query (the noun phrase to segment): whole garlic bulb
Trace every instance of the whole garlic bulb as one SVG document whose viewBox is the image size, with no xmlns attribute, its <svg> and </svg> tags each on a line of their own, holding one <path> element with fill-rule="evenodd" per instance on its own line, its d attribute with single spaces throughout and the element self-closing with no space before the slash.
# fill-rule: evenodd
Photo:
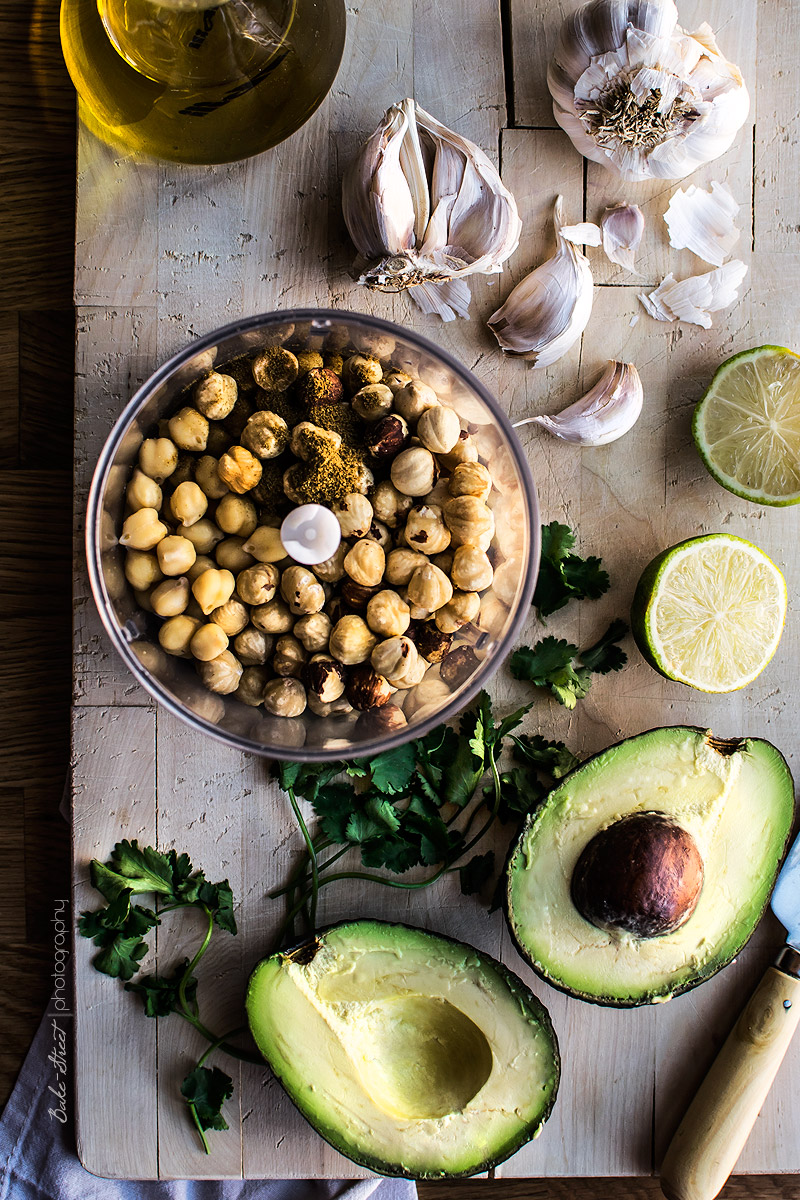
<svg viewBox="0 0 800 1200">
<path fill-rule="evenodd" d="M 477 145 L 441 124 L 409 98 L 387 110 L 379 127 L 364 144 L 343 177 L 343 212 L 348 231 L 360 254 L 355 264 L 362 272 L 358 282 L 370 288 L 390 292 L 406 291 L 424 313 L 436 312 L 445 320 L 468 315 L 470 292 L 464 277 L 475 273 L 498 273 L 519 242 L 521 224 L 514 198 L 503 185 L 495 167 Z"/>
<path fill-rule="evenodd" d="M 553 97 L 555 118 L 581 153 L 631 181 L 655 178 L 680 179 L 726 151 L 748 115 L 749 96 L 738 68 L 723 57 L 707 22 L 690 36 L 677 24 L 678 13 L 673 0 L 594 0 L 566 18 L 548 72 L 548 86 Z"/>
</svg>

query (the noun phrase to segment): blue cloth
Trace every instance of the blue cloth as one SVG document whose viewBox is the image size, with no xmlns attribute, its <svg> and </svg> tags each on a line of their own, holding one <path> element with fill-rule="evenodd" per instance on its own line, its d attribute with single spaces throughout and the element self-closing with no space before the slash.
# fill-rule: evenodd
<svg viewBox="0 0 800 1200">
<path fill-rule="evenodd" d="M 72 1103 L 68 1084 L 63 1100 L 58 1094 L 59 1080 L 71 1078 L 70 1064 L 65 1061 L 63 1072 L 47 1057 L 56 1053 L 51 1015 L 44 1017 L 0 1121 L 0 1200 L 368 1200 L 416 1200 L 416 1186 L 412 1181 L 374 1178 L 357 1182 L 327 1181 L 191 1181 L 145 1182 L 101 1179 L 84 1170 L 77 1156 L 71 1115 Z M 309 1127 L 309 1138 L 317 1136 Z M 62 1027 L 69 1022 L 60 1017 Z"/>
</svg>

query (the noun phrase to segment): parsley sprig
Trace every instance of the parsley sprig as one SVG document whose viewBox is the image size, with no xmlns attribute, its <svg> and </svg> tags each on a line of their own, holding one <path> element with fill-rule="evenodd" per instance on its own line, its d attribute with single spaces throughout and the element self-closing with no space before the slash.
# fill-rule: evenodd
<svg viewBox="0 0 800 1200">
<path fill-rule="evenodd" d="M 600 558 L 592 556 L 585 559 L 572 552 L 576 542 L 576 534 L 567 526 L 554 521 L 542 528 L 542 545 L 538 576 L 533 598 L 533 603 L 542 619 L 561 609 L 572 599 L 597 599 L 607 591 L 610 585 L 609 575 L 602 567 Z"/>
<path fill-rule="evenodd" d="M 140 847 L 136 840 L 116 844 L 107 863 L 91 860 L 90 881 L 108 902 L 104 908 L 80 915 L 78 930 L 99 948 L 92 962 L 98 971 L 124 981 L 126 989 L 140 997 L 146 1017 L 165 1017 L 175 1012 L 190 1024 L 211 1044 L 180 1087 L 206 1154 L 209 1150 L 205 1131 L 228 1128 L 220 1109 L 233 1092 L 233 1080 L 217 1067 L 210 1069 L 203 1064 L 215 1049 L 247 1062 L 262 1063 L 260 1057 L 234 1045 L 228 1040 L 245 1031 L 241 1027 L 217 1037 L 200 1019 L 197 997 L 198 981 L 194 973 L 208 948 L 215 928 L 236 935 L 232 890 L 227 880 L 211 884 L 201 870 L 195 870 L 188 856 L 172 850 L 165 853 L 150 847 Z M 145 939 L 165 914 L 185 908 L 196 908 L 205 918 L 204 938 L 193 957 L 182 961 L 170 975 L 142 975 L 132 982 L 149 947 Z M 155 895 L 157 907 L 149 908 L 132 903 L 133 896 Z"/>
</svg>

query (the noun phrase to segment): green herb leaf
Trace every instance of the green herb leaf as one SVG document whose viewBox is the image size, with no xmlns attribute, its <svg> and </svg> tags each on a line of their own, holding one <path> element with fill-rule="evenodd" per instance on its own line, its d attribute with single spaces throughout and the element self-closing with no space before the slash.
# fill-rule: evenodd
<svg viewBox="0 0 800 1200">
<path fill-rule="evenodd" d="M 344 843 L 348 841 L 347 826 L 350 816 L 361 806 L 353 786 L 339 781 L 338 783 L 329 783 L 318 791 L 312 803 L 320 822 L 320 827 L 325 835 L 334 843 Z"/>
<path fill-rule="evenodd" d="M 546 794 L 548 789 L 539 780 L 534 770 L 521 766 L 517 766 L 500 774 L 501 783 L 499 817 L 505 823 L 510 822 L 520 824 L 520 819 L 537 808 Z"/>
<path fill-rule="evenodd" d="M 597 598 L 609 589 L 609 575 L 601 568 L 601 560 L 596 557 L 583 558 L 571 552 L 576 540 L 575 535 L 569 527 L 554 521 L 542 528 L 542 552 L 533 603 L 542 619 L 564 607 L 570 599 Z"/>
<path fill-rule="evenodd" d="M 398 794 L 406 791 L 416 767 L 416 750 L 413 742 L 378 755 L 370 763 L 372 785 L 380 791 L 389 794 Z"/>
<path fill-rule="evenodd" d="M 139 969 L 139 962 L 147 954 L 148 945 L 136 935 L 128 936 L 109 934 L 109 941 L 105 946 L 93 959 L 93 964 L 98 971 L 113 977 L 129 980 Z"/>
<path fill-rule="evenodd" d="M 134 983 L 126 983 L 124 989 L 140 996 L 146 1016 L 153 1018 L 166 1016 L 181 1009 L 178 992 L 180 983 L 190 960 L 185 958 L 171 976 L 146 975 L 140 978 Z M 198 980 L 193 976 L 188 979 L 185 991 L 186 998 L 190 1005 L 195 1005 Z"/>
<path fill-rule="evenodd" d="M 229 1076 L 218 1068 L 198 1067 L 187 1075 L 181 1086 L 181 1092 L 188 1104 L 193 1107 L 202 1130 L 215 1130 L 222 1131 L 228 1129 L 228 1125 L 221 1113 L 222 1104 L 233 1095 L 233 1081 Z"/>
<path fill-rule="evenodd" d="M 627 661 L 627 655 L 616 643 L 628 634 L 628 625 L 620 619 L 615 619 L 601 638 L 592 646 L 586 650 L 581 652 L 580 658 L 586 668 L 595 673 L 604 674 L 622 669 Z"/>
<path fill-rule="evenodd" d="M 486 853 L 473 857 L 470 861 L 459 868 L 460 885 L 462 893 L 466 895 L 479 893 L 493 875 L 495 858 L 493 850 Z"/>
<path fill-rule="evenodd" d="M 569 643 L 563 639 L 557 639 L 551 635 L 541 640 L 533 647 L 523 646 L 516 650 L 512 656 L 510 663 L 512 675 L 516 678 L 529 681 L 536 686 L 547 687 L 553 677 L 571 665 L 572 660 L 578 653 L 578 647 Z"/>
<path fill-rule="evenodd" d="M 584 560 L 579 555 L 569 554 L 561 563 L 562 574 L 571 594 L 571 598 L 580 599 L 598 599 L 609 590 L 610 583 L 609 575 L 602 567 L 600 558 L 591 556 Z"/>
<path fill-rule="evenodd" d="M 580 760 L 560 741 L 548 741 L 540 734 L 533 735 L 521 735 L 512 739 L 514 743 L 514 757 L 517 761 L 529 764 L 550 775 L 557 781 L 576 767 Z"/>
<path fill-rule="evenodd" d="M 215 884 L 203 880 L 198 892 L 198 900 L 211 911 L 215 924 L 220 928 L 234 935 L 238 932 L 233 909 L 233 894 L 229 883 L 227 879 Z"/>
<path fill-rule="evenodd" d="M 395 832 L 400 828 L 401 819 L 390 800 L 381 796 L 369 796 L 365 804 L 365 811 L 368 816 L 379 825 L 390 832 Z"/>
</svg>

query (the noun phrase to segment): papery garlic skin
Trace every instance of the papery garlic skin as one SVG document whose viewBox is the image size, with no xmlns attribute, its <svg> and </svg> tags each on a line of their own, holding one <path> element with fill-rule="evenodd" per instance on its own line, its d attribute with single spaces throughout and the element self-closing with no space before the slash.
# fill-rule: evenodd
<svg viewBox="0 0 800 1200">
<path fill-rule="evenodd" d="M 628 205 L 623 203 L 606 209 L 601 220 L 602 242 L 607 259 L 633 273 L 636 252 L 641 242 L 645 227 L 645 218 L 640 208 L 636 205 Z"/>
<path fill-rule="evenodd" d="M 487 321 L 503 351 L 532 358 L 534 367 L 546 367 L 558 360 L 578 339 L 588 323 L 593 301 L 593 280 L 589 261 L 575 245 L 563 237 L 563 201 L 560 195 L 555 202 L 554 218 L 557 246 L 555 255 L 533 271 L 517 284 L 501 307 Z"/>
<path fill-rule="evenodd" d="M 560 236 L 577 246 L 584 245 L 598 247 L 601 243 L 601 231 L 599 226 L 591 222 L 584 222 L 573 225 L 563 225 L 560 230 Z"/>
<path fill-rule="evenodd" d="M 739 239 L 740 233 L 734 222 L 740 207 L 727 187 L 718 181 L 712 181 L 710 192 L 691 184 L 685 191 L 679 188 L 673 195 L 664 216 L 669 232 L 670 245 L 677 249 L 686 248 L 713 266 L 720 267 Z"/>
<path fill-rule="evenodd" d="M 522 226 L 513 196 L 504 186 L 495 167 L 479 147 L 438 122 L 409 98 L 387 110 L 377 130 L 363 145 L 343 177 L 343 216 L 359 254 L 360 284 L 388 292 L 406 291 L 425 313 L 436 312 L 445 320 L 468 315 L 470 292 L 464 277 L 478 273 L 497 273 L 518 244 Z"/>
<path fill-rule="evenodd" d="M 750 100 L 739 69 L 723 57 L 707 22 L 690 36 L 677 24 L 678 12 L 672 0 L 593 0 L 565 18 L 548 72 L 548 85 L 553 98 L 555 118 L 582 155 L 602 164 L 628 181 L 652 178 L 680 179 L 726 151 L 746 119 Z"/>
<path fill-rule="evenodd" d="M 515 428 L 528 423 L 536 423 L 555 436 L 570 443 L 588 446 L 598 446 L 610 443 L 620 438 L 632 428 L 640 416 L 643 405 L 643 386 L 638 372 L 633 364 L 611 361 L 597 383 L 580 399 L 559 413 L 534 417 L 515 423 Z"/>
<path fill-rule="evenodd" d="M 649 294 L 639 293 L 639 298 L 648 313 L 657 320 L 666 321 L 679 320 L 708 328 L 713 324 L 711 314 L 731 306 L 738 297 L 738 290 L 749 268 L 739 260 L 731 260 L 722 266 L 705 274 L 677 281 L 670 273 L 655 290 Z"/>
</svg>

